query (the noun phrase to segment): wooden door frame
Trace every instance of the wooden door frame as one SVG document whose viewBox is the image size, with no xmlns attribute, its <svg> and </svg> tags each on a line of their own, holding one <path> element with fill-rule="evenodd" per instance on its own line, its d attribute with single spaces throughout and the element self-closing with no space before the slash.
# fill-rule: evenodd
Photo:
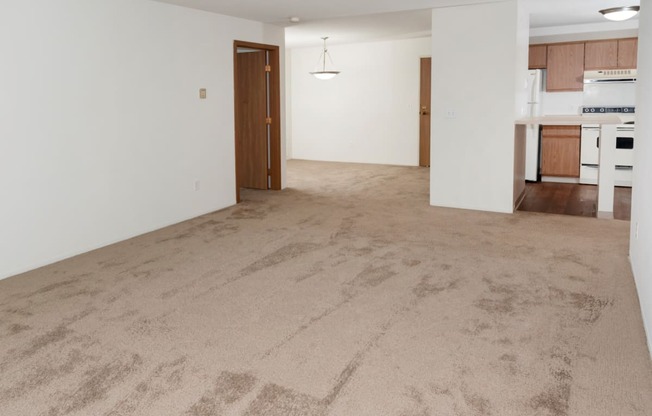
<svg viewBox="0 0 652 416">
<path fill-rule="evenodd" d="M 280 103 L 281 99 L 280 88 L 280 46 L 263 44 L 245 41 L 234 40 L 233 44 L 234 92 L 235 141 L 236 189 L 236 201 L 241 203 L 240 192 L 240 185 L 238 160 L 239 146 L 237 139 L 240 133 L 239 120 L 240 117 L 237 104 L 238 90 L 238 80 L 237 53 L 238 48 L 248 48 L 269 51 L 269 61 L 271 68 L 269 89 L 270 87 L 270 115 L 272 119 L 270 131 L 270 166 L 269 175 L 271 179 L 270 189 L 275 190 L 281 190 L 281 112 Z"/>
</svg>

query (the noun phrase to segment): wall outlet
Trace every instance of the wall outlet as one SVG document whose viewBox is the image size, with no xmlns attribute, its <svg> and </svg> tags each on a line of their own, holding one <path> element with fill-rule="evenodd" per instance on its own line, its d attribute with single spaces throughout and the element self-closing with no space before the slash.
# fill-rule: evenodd
<svg viewBox="0 0 652 416">
<path fill-rule="evenodd" d="M 456 118 L 456 110 L 454 109 L 447 109 L 445 115 L 446 118 L 451 118 L 449 119 Z"/>
<path fill-rule="evenodd" d="M 206 88 L 201 88 L 199 91 L 199 98 L 202 99 L 206 99 L 207 97 L 207 92 Z"/>
<path fill-rule="evenodd" d="M 200 187 L 200 182 L 199 180 L 195 180 L 194 183 L 194 191 L 199 191 Z"/>
</svg>

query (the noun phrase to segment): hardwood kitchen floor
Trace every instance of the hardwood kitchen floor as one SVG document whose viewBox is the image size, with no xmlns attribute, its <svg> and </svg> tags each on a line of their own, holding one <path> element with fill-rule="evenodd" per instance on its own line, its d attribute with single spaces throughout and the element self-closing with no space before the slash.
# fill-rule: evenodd
<svg viewBox="0 0 652 416">
<path fill-rule="evenodd" d="M 596 217 L 597 197 L 597 186 L 592 185 L 570 184 L 544 182 L 526 183 L 526 195 L 518 210 L 523 211 L 559 214 L 592 217 Z M 614 198 L 614 218 L 629 221 L 631 216 L 631 188 L 616 187 Z"/>
</svg>

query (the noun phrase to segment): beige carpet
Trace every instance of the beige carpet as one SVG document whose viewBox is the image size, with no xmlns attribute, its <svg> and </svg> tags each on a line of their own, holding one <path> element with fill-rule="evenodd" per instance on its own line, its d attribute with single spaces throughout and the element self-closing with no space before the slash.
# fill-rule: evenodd
<svg viewBox="0 0 652 416">
<path fill-rule="evenodd" d="M 457 415 L 623 416 L 652 414 L 652 370 L 627 254 L 628 222 L 527 213 L 505 215 L 428 207 L 428 173 L 427 169 L 293 161 L 289 165 L 290 188 L 282 192 L 243 192 L 243 204 L 0 282 L 0 415 L 284 415 L 393 415 L 400 416 Z"/>
</svg>

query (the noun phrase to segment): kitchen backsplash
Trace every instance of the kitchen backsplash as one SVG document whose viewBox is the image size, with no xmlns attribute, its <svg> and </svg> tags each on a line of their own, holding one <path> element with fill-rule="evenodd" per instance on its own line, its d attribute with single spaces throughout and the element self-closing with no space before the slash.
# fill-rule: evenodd
<svg viewBox="0 0 652 416">
<path fill-rule="evenodd" d="M 542 95 L 542 111 L 543 115 L 570 115 L 581 114 L 581 108 L 583 105 L 583 92 L 551 92 L 549 93 L 544 91 Z"/>
</svg>

